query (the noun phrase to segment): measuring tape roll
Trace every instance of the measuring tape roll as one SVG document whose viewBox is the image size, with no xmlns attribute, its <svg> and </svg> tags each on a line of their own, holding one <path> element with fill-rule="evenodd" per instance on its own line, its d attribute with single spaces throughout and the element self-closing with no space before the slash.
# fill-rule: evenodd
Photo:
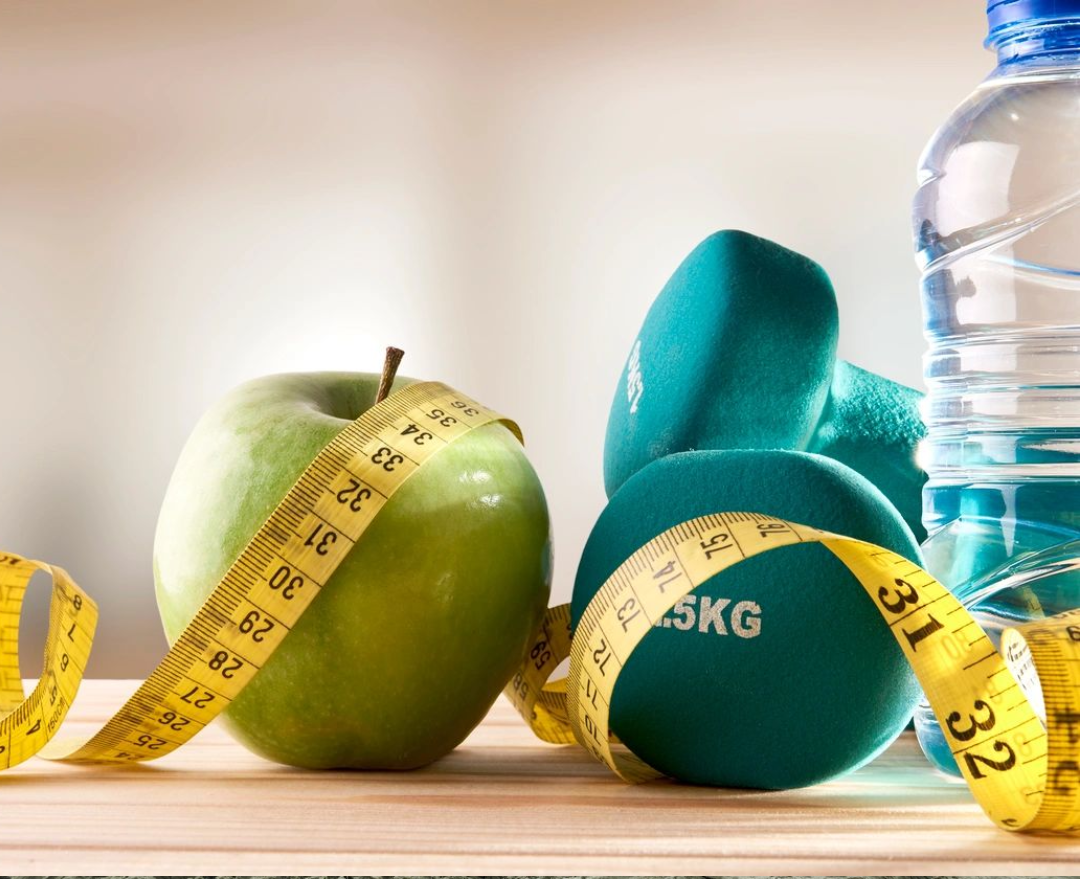
<svg viewBox="0 0 1080 879">
<path fill-rule="evenodd" d="M 1080 834 L 1080 610 L 1006 630 L 1001 641 L 1010 661 L 1001 656 L 961 604 L 928 573 L 889 549 L 756 513 L 725 513 L 694 519 L 663 532 L 631 555 L 602 586 L 584 612 L 572 638 L 568 605 L 551 608 L 525 662 L 505 691 L 539 738 L 556 743 L 578 742 L 629 783 L 655 778 L 659 773 L 620 747 L 609 726 L 610 702 L 622 666 L 656 621 L 707 579 L 753 555 L 801 543 L 822 543 L 851 570 L 885 619 L 920 680 L 973 795 L 992 820 L 1005 829 Z M 0 554 L 0 768 L 13 766 L 35 754 L 78 763 L 130 763 L 162 757 L 190 739 L 231 702 L 281 642 L 346 554 L 320 554 L 304 544 L 304 526 L 331 528 L 351 547 L 401 484 L 442 448 L 483 424 L 502 421 L 520 438 L 517 426 L 446 386 L 430 383 L 409 386 L 362 414 L 318 455 L 234 563 L 154 673 L 94 736 L 73 748 L 46 747 L 65 718 L 86 668 L 97 620 L 97 606 L 63 569 L 10 554 Z M 53 588 L 43 674 L 29 698 L 23 691 L 17 651 L 19 614 L 28 583 L 37 570 L 52 576 Z M 398 448 L 402 426 L 427 415 L 434 406 L 454 416 L 430 429 L 439 441 L 422 450 Z M 335 500 L 343 483 L 358 479 L 377 490 L 374 506 L 353 519 Z M 302 572 L 308 586 L 285 600 L 269 580 L 282 563 Z M 257 642 L 243 626 L 251 606 L 281 622 Z M 1017 679 L 1036 675 L 1046 707 L 1045 727 Z M 383 446 L 408 456 L 409 466 L 389 472 L 372 459 Z M 730 535 L 738 553 L 707 554 L 719 534 Z M 569 655 L 568 678 L 548 683 L 553 670 Z"/>
<path fill-rule="evenodd" d="M 1012 664 L 994 649 L 988 637 L 959 601 L 926 571 L 889 549 L 761 514 L 736 512 L 700 517 L 668 529 L 632 554 L 610 577 L 591 600 L 571 638 L 568 605 L 550 610 L 530 653 L 505 693 L 540 738 L 554 743 L 578 742 L 626 782 L 637 783 L 658 777 L 660 773 L 618 745 L 609 725 L 610 703 L 620 672 L 638 644 L 676 603 L 714 575 L 755 555 L 803 543 L 822 543 L 852 571 L 888 625 L 920 681 L 976 801 L 996 824 L 1008 830 L 1080 834 L 1080 609 L 1004 631 L 1003 642 Z M 1017 680 L 1028 668 L 1038 675 L 1046 708 L 1046 726 Z M 718 535 L 727 535 L 737 547 L 736 553 L 706 554 Z M 568 677 L 548 684 L 554 669 L 569 655 Z M 627 606 L 640 613 L 628 619 Z"/>
<path fill-rule="evenodd" d="M 73 746 L 47 745 L 56 733 L 77 693 L 89 656 L 97 619 L 97 606 L 63 569 L 10 554 L 0 554 L 0 769 L 16 765 L 34 755 L 75 763 L 130 763 L 159 758 L 184 744 L 227 707 L 271 656 L 347 554 L 400 486 L 443 449 L 483 425 L 501 421 L 521 441 L 517 425 L 443 384 L 424 383 L 407 386 L 371 408 L 347 425 L 314 459 L 236 559 L 163 660 L 129 700 L 90 740 Z M 29 580 L 37 570 L 52 575 L 53 587 L 43 673 L 30 697 L 25 697 L 18 661 L 19 614 Z M 427 438 L 422 445 L 408 441 L 407 426 L 423 422 Z M 341 501 L 347 487 L 355 499 L 358 486 L 368 489 L 362 505 Z M 263 624 L 251 625 L 253 610 Z M 291 572 L 282 582 L 282 567 Z"/>
</svg>

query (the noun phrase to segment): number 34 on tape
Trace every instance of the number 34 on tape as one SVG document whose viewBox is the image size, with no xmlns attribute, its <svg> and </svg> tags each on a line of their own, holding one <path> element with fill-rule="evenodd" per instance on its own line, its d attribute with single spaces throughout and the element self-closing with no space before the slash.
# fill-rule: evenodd
<svg viewBox="0 0 1080 879">
<path fill-rule="evenodd" d="M 627 559 L 597 591 L 571 636 L 568 605 L 551 608 L 529 654 L 505 692 L 539 738 L 554 743 L 578 742 L 627 782 L 642 782 L 660 774 L 619 744 L 609 725 L 610 700 L 625 660 L 667 612 L 710 577 L 752 555 L 804 542 L 821 542 L 851 570 L 882 615 L 913 668 L 944 731 L 954 757 L 977 802 L 995 823 L 1008 830 L 1064 834 L 1080 834 L 1080 609 L 1004 631 L 1001 654 L 958 600 L 927 572 L 897 554 L 877 546 L 760 514 L 722 513 L 684 522 L 657 536 Z M 739 554 L 709 552 L 706 536 L 720 531 L 732 537 Z M 555 668 L 569 656 L 570 668 L 567 678 L 548 682 Z M 1045 724 L 1029 698 L 1041 691 L 1046 711 Z M 653 572 L 670 565 L 673 573 L 658 589 Z M 611 650 L 589 650 L 601 637 Z M 633 608 L 636 624 L 627 626 L 626 608 Z M 602 652 L 606 666 L 602 675 L 596 665 Z M 964 638 L 950 637 L 963 628 Z"/>
</svg>

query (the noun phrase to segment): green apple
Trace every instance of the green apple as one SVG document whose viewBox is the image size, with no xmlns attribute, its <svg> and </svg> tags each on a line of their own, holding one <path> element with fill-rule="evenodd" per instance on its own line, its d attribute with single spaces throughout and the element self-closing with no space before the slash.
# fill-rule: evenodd
<svg viewBox="0 0 1080 879">
<path fill-rule="evenodd" d="M 513 673 L 542 619 L 550 592 L 551 550 L 549 517 L 541 485 L 515 437 L 500 423 L 477 428 L 435 455 L 394 494 L 275 653 L 222 716 L 233 737 L 268 759 L 296 766 L 404 769 L 422 766 L 450 752 L 479 723 Z M 155 536 L 154 569 L 157 600 L 167 637 L 173 643 L 240 552 L 313 458 L 351 421 L 375 403 L 378 374 L 328 373 L 270 375 L 244 384 L 221 399 L 199 421 L 182 452 L 165 495 Z M 414 381 L 399 377 L 395 389 Z"/>
</svg>

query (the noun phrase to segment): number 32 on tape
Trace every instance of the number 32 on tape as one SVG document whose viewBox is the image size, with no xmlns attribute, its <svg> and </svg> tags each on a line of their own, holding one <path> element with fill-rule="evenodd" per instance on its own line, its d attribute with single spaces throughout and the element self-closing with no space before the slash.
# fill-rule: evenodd
<svg viewBox="0 0 1080 879">
<path fill-rule="evenodd" d="M 708 578 L 752 555 L 803 542 L 821 542 L 853 572 L 890 627 L 924 689 L 962 773 L 979 805 L 996 824 L 1009 830 L 1064 834 L 1080 834 L 1080 609 L 1004 631 L 1001 656 L 958 600 L 929 574 L 901 556 L 881 547 L 759 514 L 723 513 L 687 521 L 657 536 L 623 563 L 596 593 L 571 636 L 568 605 L 552 608 L 521 668 L 505 692 L 540 739 L 556 743 L 578 742 L 625 780 L 634 783 L 656 778 L 660 773 L 619 745 L 609 726 L 609 706 L 622 664 L 655 623 Z M 707 554 L 703 537 L 721 528 L 733 536 L 740 554 Z M 591 645 L 602 637 L 608 645 L 606 674 L 599 674 Z M 1024 690 L 1035 693 L 1041 688 L 1048 720 L 1042 721 Z M 641 612 L 640 625 L 625 626 L 619 612 L 628 605 Z M 653 571 L 672 563 L 676 578 L 665 577 L 663 590 L 656 588 Z M 569 655 L 569 676 L 549 683 L 552 672 Z M 962 628 L 979 635 L 950 639 L 950 633 Z"/>
</svg>

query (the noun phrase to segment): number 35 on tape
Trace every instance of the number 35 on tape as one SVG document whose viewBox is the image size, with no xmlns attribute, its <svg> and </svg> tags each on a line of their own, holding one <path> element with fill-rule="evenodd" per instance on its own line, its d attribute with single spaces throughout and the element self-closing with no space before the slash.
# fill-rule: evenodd
<svg viewBox="0 0 1080 879">
<path fill-rule="evenodd" d="M 660 774 L 618 743 L 609 726 L 610 703 L 623 662 L 660 619 L 710 577 L 752 555 L 804 542 L 821 542 L 851 570 L 882 615 L 913 668 L 942 727 L 958 765 L 977 802 L 995 823 L 1008 830 L 1064 834 L 1080 834 L 1080 609 L 1004 631 L 1001 644 L 1008 663 L 958 600 L 928 573 L 901 556 L 881 547 L 759 514 L 721 513 L 688 521 L 663 532 L 627 559 L 595 594 L 572 635 L 567 605 L 551 608 L 529 654 L 505 692 L 539 738 L 554 743 L 578 742 L 625 780 L 636 784 Z M 709 553 L 706 537 L 719 529 L 732 536 L 739 553 Z M 1047 718 L 1045 725 L 1026 694 L 1037 693 L 1041 687 Z M 549 682 L 554 669 L 568 656 L 571 666 L 567 678 Z M 669 564 L 673 573 L 659 590 L 653 572 Z M 960 627 L 979 636 L 956 639 L 949 636 Z M 590 650 L 602 637 L 611 650 Z M 627 607 L 638 617 L 628 626 Z M 606 665 L 601 675 L 597 667 L 601 654 Z"/>
</svg>

